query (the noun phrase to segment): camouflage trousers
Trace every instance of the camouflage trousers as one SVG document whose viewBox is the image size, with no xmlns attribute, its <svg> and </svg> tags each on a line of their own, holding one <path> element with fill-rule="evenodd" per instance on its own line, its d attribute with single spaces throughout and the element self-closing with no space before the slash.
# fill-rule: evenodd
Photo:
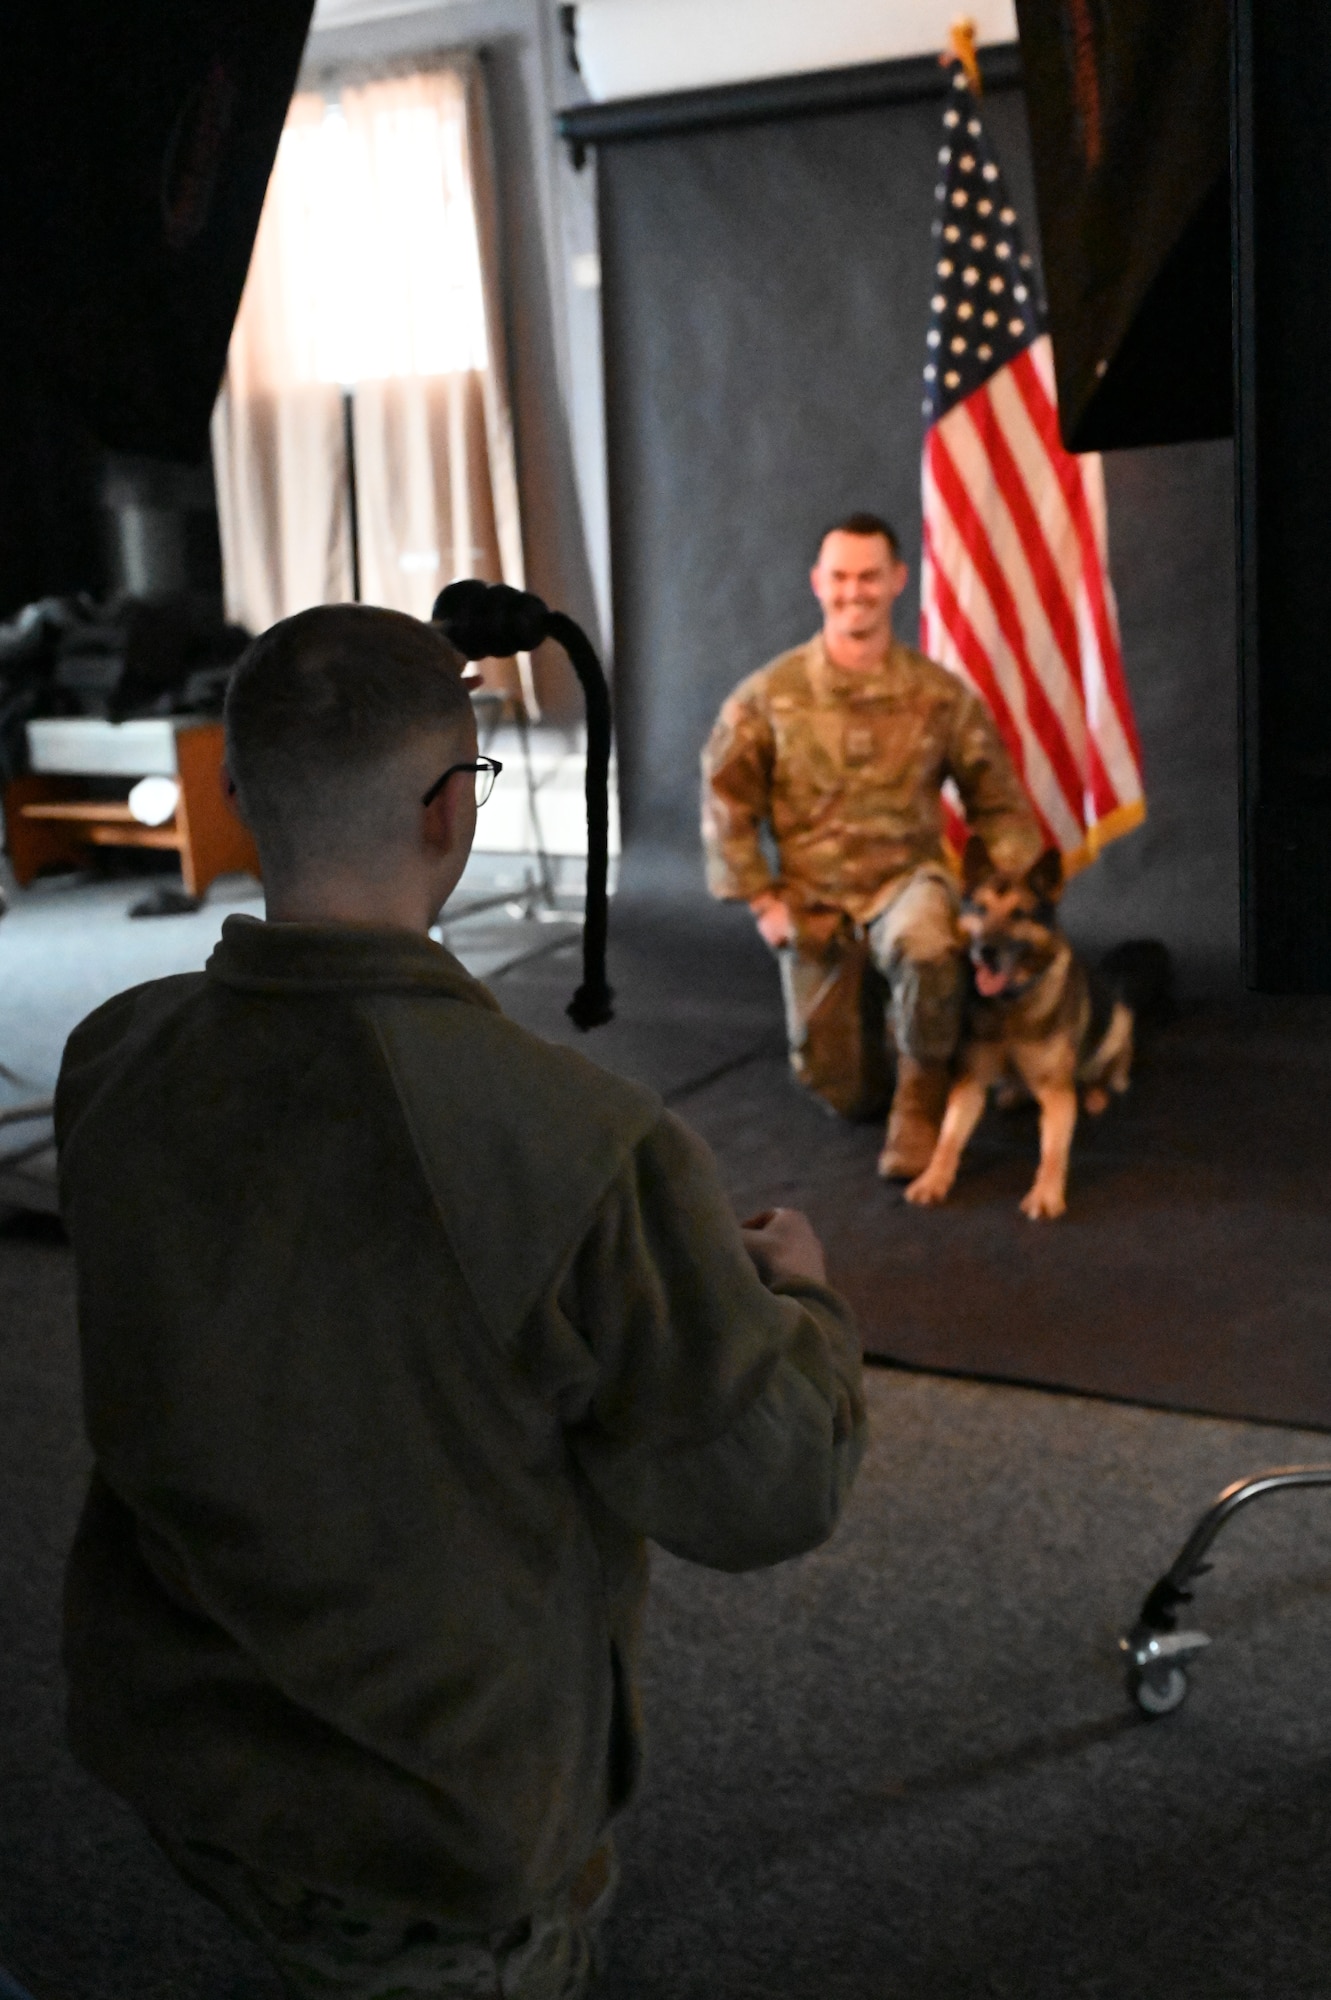
<svg viewBox="0 0 1331 2000">
<path fill-rule="evenodd" d="M 528 1917 L 502 1930 L 485 1933 L 427 1915 L 390 1919 L 357 1907 L 355 1899 L 309 1889 L 294 1881 L 256 1872 L 225 1850 L 155 1831 L 155 1837 L 179 1873 L 198 1891 L 221 1908 L 268 1958 L 295 2000 L 534 2000 L 580 2000 L 591 1991 L 598 1967 L 598 1934 L 613 1897 L 617 1873 L 612 1843 L 603 1841 L 565 1894 L 541 1905 Z"/>
<path fill-rule="evenodd" d="M 865 956 L 888 989 L 888 1020 L 896 1049 L 926 1064 L 950 1062 L 959 1040 L 964 989 L 963 964 L 957 927 L 957 890 L 952 876 L 940 865 L 926 864 L 906 878 L 883 910 L 867 925 L 861 950 L 816 954 L 785 946 L 778 953 L 792 1067 L 831 1102 L 834 1093 L 812 1079 L 813 1064 L 808 1061 L 811 1025 L 816 1015 L 837 1013 L 837 982 L 862 979 Z M 842 1037 L 848 1060 L 857 1060 L 854 1036 Z M 839 1093 L 849 1102 L 854 1095 L 849 1079 Z M 826 1075 L 827 1057 L 820 1055 L 816 1067 Z"/>
</svg>

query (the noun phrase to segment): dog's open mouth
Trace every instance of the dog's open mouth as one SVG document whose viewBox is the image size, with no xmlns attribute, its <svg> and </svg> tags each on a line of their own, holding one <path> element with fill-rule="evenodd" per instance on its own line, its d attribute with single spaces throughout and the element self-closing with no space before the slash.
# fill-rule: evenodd
<svg viewBox="0 0 1331 2000">
<path fill-rule="evenodd" d="M 977 991 L 983 997 L 995 997 L 1005 990 L 1009 982 L 1009 972 L 1005 969 L 992 967 L 981 961 L 973 962 L 974 979 Z"/>
</svg>

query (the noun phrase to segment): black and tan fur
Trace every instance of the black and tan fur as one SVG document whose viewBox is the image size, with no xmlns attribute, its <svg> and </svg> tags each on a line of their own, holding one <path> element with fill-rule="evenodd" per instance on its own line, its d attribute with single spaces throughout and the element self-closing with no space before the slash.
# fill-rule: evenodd
<svg viewBox="0 0 1331 2000">
<path fill-rule="evenodd" d="M 1080 1104 L 1094 1116 L 1128 1086 L 1134 1050 L 1134 1011 L 1126 979 L 1115 980 L 1108 960 L 1105 981 L 1089 972 L 1057 926 L 1054 905 L 1062 887 L 1061 857 L 1049 849 L 1022 878 L 1007 877 L 995 868 L 982 841 L 973 836 L 964 854 L 961 926 L 971 965 L 971 989 L 956 1070 L 937 1144 L 927 1168 L 905 1190 L 907 1200 L 927 1205 L 945 1202 L 991 1086 L 1013 1081 L 1030 1092 L 1040 1110 L 1040 1160 L 1036 1177 L 1020 1208 L 1031 1219 L 1050 1219 L 1064 1214 L 1069 1153 Z M 1123 954 L 1147 955 L 1157 981 L 1169 977 L 1164 947 L 1143 943 L 1120 948 Z"/>
</svg>

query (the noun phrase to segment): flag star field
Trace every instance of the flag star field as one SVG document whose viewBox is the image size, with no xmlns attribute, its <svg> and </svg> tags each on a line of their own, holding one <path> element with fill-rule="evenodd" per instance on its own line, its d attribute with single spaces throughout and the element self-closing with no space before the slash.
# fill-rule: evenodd
<svg viewBox="0 0 1331 2000">
<path fill-rule="evenodd" d="M 1016 214 L 987 141 L 974 101 L 959 70 L 944 121 L 944 140 L 939 152 L 938 217 L 934 224 L 935 255 L 925 380 L 924 414 L 933 421 L 980 386 L 1044 332 L 1044 311 L 1035 291 L 1032 260 L 1021 239 Z"/>
</svg>

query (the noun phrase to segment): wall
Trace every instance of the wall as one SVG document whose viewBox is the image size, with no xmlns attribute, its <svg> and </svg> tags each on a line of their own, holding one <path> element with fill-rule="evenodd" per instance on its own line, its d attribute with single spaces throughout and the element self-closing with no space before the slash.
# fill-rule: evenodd
<svg viewBox="0 0 1331 2000">
<path fill-rule="evenodd" d="M 943 46 L 958 10 L 954 0 L 820 0 L 816 7 L 807 0 L 581 0 L 575 12 L 580 63 L 594 98 L 620 98 L 935 52 Z M 966 9 L 982 43 L 1016 40 L 1014 0 L 972 0 Z"/>
<path fill-rule="evenodd" d="M 697 756 L 721 698 L 742 675 L 816 627 L 806 574 L 821 525 L 852 507 L 871 507 L 895 521 L 913 564 L 919 549 L 920 376 L 928 311 L 934 176 L 942 107 L 937 100 L 625 142 L 603 149 L 599 160 L 621 768 L 627 841 L 697 883 Z M 1143 733 L 1152 818 L 1073 886 L 1069 920 L 1092 940 L 1155 932 L 1200 965 L 1231 974 L 1237 954 L 1235 710 L 1229 446 L 1207 445 L 1124 454 L 1108 464 L 1111 542 L 1130 680 Z M 985 98 L 985 117 L 1030 237 L 1035 227 L 1023 100 L 1010 89 Z M 913 636 L 919 606 L 913 585 L 902 607 L 902 630 Z"/>
</svg>

